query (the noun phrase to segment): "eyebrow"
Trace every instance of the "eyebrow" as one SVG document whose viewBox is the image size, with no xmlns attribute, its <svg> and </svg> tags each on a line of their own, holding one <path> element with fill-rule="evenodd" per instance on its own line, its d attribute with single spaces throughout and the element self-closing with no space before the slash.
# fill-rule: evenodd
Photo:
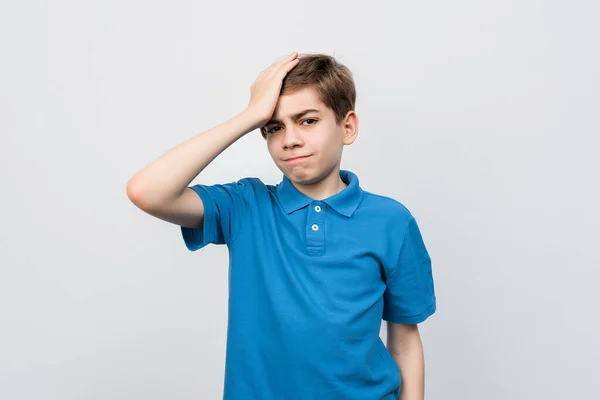
<svg viewBox="0 0 600 400">
<path fill-rule="evenodd" d="M 319 110 L 315 109 L 307 109 L 296 113 L 288 115 L 290 119 L 295 122 L 305 115 L 311 112 L 314 112 L 319 113 Z M 267 126 L 273 124 L 282 124 L 282 121 L 278 119 L 274 118 L 270 120 L 263 126 Z"/>
</svg>

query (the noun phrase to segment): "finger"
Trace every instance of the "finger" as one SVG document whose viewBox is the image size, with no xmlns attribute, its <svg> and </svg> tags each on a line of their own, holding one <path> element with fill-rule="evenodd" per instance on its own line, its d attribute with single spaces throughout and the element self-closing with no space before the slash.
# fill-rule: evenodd
<svg viewBox="0 0 600 400">
<path fill-rule="evenodd" d="M 276 72 L 277 76 L 278 75 L 279 79 L 283 79 L 294 67 L 298 64 L 299 60 L 298 58 L 292 60 L 288 63 L 280 67 Z"/>
<path fill-rule="evenodd" d="M 298 55 L 298 53 L 294 51 L 286 57 L 277 63 L 279 66 L 283 66 L 287 65 L 290 61 L 292 61 L 296 59 Z"/>
<path fill-rule="evenodd" d="M 270 76 L 281 74 L 283 72 L 287 73 L 297 64 L 300 59 L 296 57 L 297 55 L 296 51 L 283 60 L 272 66 L 268 74 Z"/>
<path fill-rule="evenodd" d="M 297 57 L 298 53 L 295 51 L 283 58 L 273 63 L 269 68 L 270 70 L 277 69 L 283 65 L 287 64 L 290 61 Z"/>
</svg>

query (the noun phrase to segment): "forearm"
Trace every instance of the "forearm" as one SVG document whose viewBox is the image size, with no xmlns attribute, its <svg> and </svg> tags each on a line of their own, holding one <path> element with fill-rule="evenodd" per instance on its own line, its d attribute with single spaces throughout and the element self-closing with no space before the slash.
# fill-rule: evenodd
<svg viewBox="0 0 600 400">
<path fill-rule="evenodd" d="M 250 109 L 246 109 L 231 119 L 215 127 L 194 136 L 171 149 L 139 171 L 130 179 L 127 185 L 127 191 L 149 206 L 156 204 L 161 204 L 179 196 L 190 184 L 196 176 L 200 174 L 219 154 L 240 138 L 249 132 L 259 127 L 259 119 Z"/>
<path fill-rule="evenodd" d="M 401 374 L 401 387 L 399 400 L 424 400 L 424 375 L 425 375 L 423 346 L 417 330 L 416 333 L 407 335 L 401 338 L 397 338 L 392 341 L 388 341 L 388 349 L 399 367 Z"/>
</svg>

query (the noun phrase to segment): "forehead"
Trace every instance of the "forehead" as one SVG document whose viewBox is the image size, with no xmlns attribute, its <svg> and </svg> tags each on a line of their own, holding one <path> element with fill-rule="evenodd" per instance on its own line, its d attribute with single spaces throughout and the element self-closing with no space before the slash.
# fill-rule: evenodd
<svg viewBox="0 0 600 400">
<path fill-rule="evenodd" d="M 315 109 L 322 110 L 322 112 L 327 112 L 327 107 L 321 102 L 315 89 L 311 87 L 305 87 L 294 92 L 283 95 L 280 95 L 275 109 L 273 114 L 273 118 L 282 119 L 288 118 L 289 115 L 307 109 Z"/>
</svg>

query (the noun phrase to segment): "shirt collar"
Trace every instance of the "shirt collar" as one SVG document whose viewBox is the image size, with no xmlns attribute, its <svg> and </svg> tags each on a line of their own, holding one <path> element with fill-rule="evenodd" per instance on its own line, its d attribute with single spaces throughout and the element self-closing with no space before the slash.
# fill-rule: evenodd
<svg viewBox="0 0 600 400">
<path fill-rule="evenodd" d="M 340 177 L 347 185 L 342 191 L 321 201 L 331 207 L 337 212 L 345 216 L 350 217 L 356 209 L 362 199 L 363 191 L 359 184 L 359 178 L 353 173 L 346 170 L 339 170 Z M 282 181 L 277 186 L 277 194 L 282 205 L 287 214 L 289 214 L 308 205 L 315 200 L 305 195 L 296 189 L 285 174 Z"/>
</svg>

